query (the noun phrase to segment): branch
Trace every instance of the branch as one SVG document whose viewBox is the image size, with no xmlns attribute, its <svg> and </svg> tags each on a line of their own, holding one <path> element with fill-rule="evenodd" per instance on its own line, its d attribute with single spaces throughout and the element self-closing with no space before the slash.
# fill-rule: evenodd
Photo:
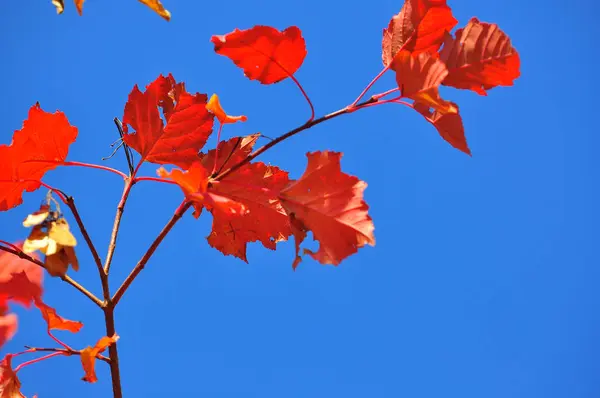
<svg viewBox="0 0 600 398">
<path fill-rule="evenodd" d="M 114 222 L 108 250 L 103 270 L 104 270 L 104 274 L 108 275 L 109 273 L 112 260 L 116 247 L 116 242 L 120 226 L 121 219 L 124 211 L 124 207 L 132 187 L 135 183 L 135 170 L 132 176 L 127 178 L 122 196 L 118 205 Z"/>
<path fill-rule="evenodd" d="M 104 307 L 104 303 L 93 294 L 84 287 L 67 275 L 60 276 L 61 280 L 76 288 L 78 290 L 100 307 Z M 38 260 L 21 251 L 19 251 L 6 247 L 0 246 L 0 250 L 8 252 L 14 255 L 31 262 L 45 269 L 46 269 L 45 264 Z"/>
<path fill-rule="evenodd" d="M 122 398 L 122 391 L 120 375 L 118 352 L 116 341 L 108 347 L 109 353 L 111 378 L 114 398 Z M 104 308 L 105 321 L 106 327 L 106 336 L 115 336 L 114 306 L 109 300 L 110 305 Z"/>
<path fill-rule="evenodd" d="M 59 352 L 66 356 L 75 355 L 81 356 L 81 350 L 71 350 L 56 348 L 44 348 L 25 346 L 28 350 L 32 350 L 29 352 Z M 106 357 L 102 355 L 99 354 L 95 357 L 105 362 L 110 364 L 110 358 Z"/>
<path fill-rule="evenodd" d="M 191 206 L 191 202 L 183 201 L 172 217 L 162 230 L 146 252 L 116 292 L 112 299 L 112 305 L 116 306 L 124 294 L 140 272 L 143 270 L 146 264 L 165 237 L 177 222 L 189 208 Z"/>
<path fill-rule="evenodd" d="M 377 99 L 371 98 L 353 107 L 347 107 L 308 122 L 274 139 L 253 152 L 240 162 L 222 172 L 213 179 L 216 180 L 221 180 L 230 174 L 234 172 L 267 150 L 281 142 L 301 132 L 326 121 L 345 114 L 353 112 L 358 109 L 366 107 L 367 105 L 377 103 Z"/>
<path fill-rule="evenodd" d="M 105 300 L 109 295 L 107 276 L 103 268 L 102 261 L 85 227 L 77 209 L 75 205 L 74 197 L 68 196 L 66 203 L 70 209 L 88 246 L 93 257 L 98 270 L 102 285 Z"/>
</svg>

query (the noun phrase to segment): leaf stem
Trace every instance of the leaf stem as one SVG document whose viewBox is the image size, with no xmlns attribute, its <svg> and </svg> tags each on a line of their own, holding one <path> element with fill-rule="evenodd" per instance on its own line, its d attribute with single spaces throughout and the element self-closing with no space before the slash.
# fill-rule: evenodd
<svg viewBox="0 0 600 398">
<path fill-rule="evenodd" d="M 148 250 L 139 261 L 120 287 L 117 290 L 111 301 L 113 306 L 116 306 L 129 287 L 138 275 L 143 269 L 162 241 L 177 222 L 190 207 L 191 203 L 184 200 L 176 210 L 173 215 L 150 246 Z"/>
<path fill-rule="evenodd" d="M 22 368 L 35 363 L 39 362 L 58 356 L 67 356 L 66 351 L 58 351 L 32 360 L 22 363 L 15 368 L 14 371 L 16 373 L 22 369 Z"/>
<path fill-rule="evenodd" d="M 214 174 L 217 168 L 218 154 L 220 139 L 223 126 L 223 123 L 219 123 L 219 127 L 217 137 L 217 143 L 215 147 L 215 154 L 214 159 L 215 157 L 213 169 L 211 173 L 211 175 Z"/>
<path fill-rule="evenodd" d="M 297 86 L 306 100 L 308 104 L 310 107 L 311 112 L 311 116 L 309 120 L 306 122 L 310 122 L 314 120 L 315 116 L 315 110 L 313 105 L 312 102 L 301 84 L 293 74 L 288 75 Z"/>
<path fill-rule="evenodd" d="M 358 103 L 364 96 L 369 90 L 383 75 L 386 72 L 390 69 L 391 63 L 385 67 L 379 73 L 363 90 L 353 103 L 348 107 L 353 108 L 355 108 Z"/>
<path fill-rule="evenodd" d="M 57 343 L 63 347 L 64 347 L 65 350 L 69 351 L 73 351 L 73 349 L 65 343 L 63 342 L 52 334 L 50 328 L 47 329 L 47 334 Z"/>
<path fill-rule="evenodd" d="M 55 164 L 61 166 L 72 166 L 89 168 L 96 169 L 104 170 L 120 176 L 123 178 L 127 178 L 127 175 L 120 171 L 106 166 L 99 165 L 80 162 L 72 161 L 63 161 L 41 160 L 37 160 L 33 159 L 22 162 L 25 163 L 38 163 Z"/>
<path fill-rule="evenodd" d="M 78 290 L 100 307 L 104 307 L 104 303 L 93 294 L 80 284 L 67 275 L 64 275 L 60 277 L 62 281 L 64 281 Z M 45 265 L 41 261 L 36 259 L 32 257 L 20 250 L 15 250 L 11 248 L 0 246 L 0 250 L 8 252 L 14 255 L 31 262 L 45 269 L 46 269 Z"/>
<path fill-rule="evenodd" d="M 151 181 L 169 184 L 171 184 L 178 185 L 174 181 L 161 178 L 145 176 L 141 176 L 143 177 L 136 177 L 134 180 L 134 184 L 135 184 L 141 181 Z"/>
<path fill-rule="evenodd" d="M 81 350 L 69 350 L 57 348 L 44 348 L 25 346 L 28 350 L 22 353 L 45 352 L 59 352 L 66 356 L 75 355 L 81 355 Z M 98 353 L 97 358 L 109 364 L 111 359 Z"/>
</svg>

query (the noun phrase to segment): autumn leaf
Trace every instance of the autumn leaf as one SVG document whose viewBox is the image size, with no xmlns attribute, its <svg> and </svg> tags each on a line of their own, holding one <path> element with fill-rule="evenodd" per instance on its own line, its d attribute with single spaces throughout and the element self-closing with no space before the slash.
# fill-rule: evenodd
<svg viewBox="0 0 600 398">
<path fill-rule="evenodd" d="M 95 363 L 97 355 L 103 352 L 107 348 L 118 340 L 119 336 L 115 334 L 114 336 L 110 337 L 105 336 L 98 341 L 94 347 L 89 346 L 82 350 L 80 354 L 81 361 L 85 374 L 82 380 L 90 383 L 94 383 L 98 381 L 95 371 Z"/>
<path fill-rule="evenodd" d="M 367 214 L 368 206 L 363 199 L 363 193 L 367 184 L 355 177 L 342 172 L 340 164 L 341 153 L 326 151 L 307 153 L 308 165 L 300 179 L 292 183 L 280 193 L 279 198 L 290 217 L 296 242 L 296 258 L 293 264 L 294 269 L 300 261 L 299 248 L 308 231 L 312 231 L 314 240 L 320 241 L 319 251 L 315 252 L 305 249 L 304 253 L 310 255 L 322 264 L 338 265 L 343 259 L 354 253 L 366 244 L 375 246 L 374 227 L 371 217 Z"/>
<path fill-rule="evenodd" d="M 435 109 L 443 114 L 448 113 L 456 113 L 457 109 L 453 103 L 444 100 L 440 97 L 438 88 L 448 73 L 445 64 L 427 53 L 422 53 L 418 55 L 414 55 L 406 51 L 401 51 L 395 56 L 391 67 L 396 73 L 396 81 L 400 90 L 401 96 L 415 100 Z"/>
<path fill-rule="evenodd" d="M 20 303 L 28 309 L 34 300 L 42 296 L 43 271 L 41 267 L 27 260 L 5 251 L 0 251 L 0 308 L 9 300 Z M 15 247 L 22 248 L 22 243 L 15 243 Z"/>
<path fill-rule="evenodd" d="M 223 109 L 220 103 L 219 98 L 217 94 L 213 94 L 210 99 L 206 107 L 207 109 L 215 115 L 221 124 L 229 124 L 234 123 L 239 121 L 243 122 L 247 121 L 247 117 L 243 115 L 239 116 L 231 116 L 227 114 Z"/>
<path fill-rule="evenodd" d="M 406 0 L 400 12 L 391 19 L 387 28 L 383 30 L 382 49 L 382 59 L 384 66 L 388 66 L 395 56 L 401 49 L 416 54 L 423 52 L 435 53 L 443 43 L 445 33 L 451 31 L 458 21 L 453 17 L 451 9 L 447 5 L 445 0 Z"/>
<path fill-rule="evenodd" d="M 22 224 L 25 227 L 29 227 L 36 226 L 44 222 L 51 214 L 50 210 L 50 206 L 46 204 L 40 205 L 40 209 L 28 215 Z"/>
<path fill-rule="evenodd" d="M 464 128 L 461 115 L 458 112 L 454 114 L 443 114 L 437 111 L 431 111 L 428 106 L 415 101 L 414 108 L 420 113 L 435 127 L 442 138 L 455 148 L 471 156 L 471 153 L 466 140 Z M 454 105 L 458 111 L 458 107 L 455 103 Z"/>
<path fill-rule="evenodd" d="M 0 306 L 0 348 L 15 335 L 18 325 L 18 319 L 16 314 L 12 313 L 8 313 L 8 308 L 4 306 Z"/>
<path fill-rule="evenodd" d="M 171 15 L 169 11 L 165 9 L 161 2 L 158 0 L 139 0 L 141 3 L 146 5 L 147 6 L 163 18 L 168 21 L 170 21 Z"/>
<path fill-rule="evenodd" d="M 36 300 L 35 303 L 36 307 L 40 310 L 43 318 L 46 322 L 48 326 L 48 331 L 55 330 L 62 330 L 69 331 L 73 333 L 78 333 L 83 326 L 81 322 L 76 321 L 68 320 L 58 315 L 55 309 L 47 305 L 40 300 Z"/>
<path fill-rule="evenodd" d="M 41 186 L 40 181 L 46 172 L 55 168 L 59 162 L 63 162 L 66 158 L 70 144 L 74 142 L 77 136 L 77 128 L 70 125 L 66 117 L 62 112 L 48 113 L 44 111 L 37 104 L 30 108 L 27 120 L 25 120 L 22 129 L 14 132 L 11 145 L 0 145 L 0 212 L 16 207 L 22 203 L 22 195 L 24 191 L 33 192 Z M 48 161 L 46 162 L 27 162 L 34 161 Z"/>
<path fill-rule="evenodd" d="M 0 364 L 0 398 L 27 398 L 20 392 L 21 385 L 20 381 L 17 376 L 12 367 L 12 354 L 7 354 L 4 358 Z"/>
<path fill-rule="evenodd" d="M 282 32 L 272 27 L 259 25 L 247 30 L 236 29 L 232 32 L 225 35 L 213 35 L 211 41 L 214 45 L 214 51 L 219 54 L 228 57 L 239 67 L 243 69 L 245 76 L 252 80 L 257 80 L 263 84 L 271 84 L 279 82 L 293 75 L 301 66 L 307 53 L 305 41 L 299 28 L 295 26 L 289 27 Z"/>
<path fill-rule="evenodd" d="M 193 162 L 197 160 L 198 153 L 205 144 L 212 131 L 213 123 L 213 115 L 206 110 L 207 95 L 197 93 L 193 95 L 186 91 L 183 83 L 176 83 L 172 75 L 165 77 L 160 75 L 155 81 L 148 85 L 145 92 L 141 92 L 136 85 L 130 94 L 124 110 L 123 124 L 125 133 L 124 142 L 141 154 L 143 161 L 161 164 L 173 164 L 185 169 L 189 168 Z M 164 124 L 159 112 L 158 107 L 162 108 L 166 123 Z M 128 126 L 134 129 L 134 133 L 128 133 Z"/>
<path fill-rule="evenodd" d="M 175 169 L 168 173 L 163 167 L 159 168 L 157 172 L 160 177 L 171 179 L 179 185 L 187 199 L 193 202 L 195 209 L 194 217 L 198 218 L 204 205 L 211 209 L 216 209 L 227 216 L 241 213 L 246 211 L 245 207 L 241 204 L 216 194 L 208 190 L 209 180 L 209 174 L 199 161 L 191 166 L 189 170 L 185 171 Z"/>
<path fill-rule="evenodd" d="M 457 29 L 455 38 L 448 34 L 439 58 L 446 63 L 449 72 L 442 84 L 462 89 L 472 90 L 481 95 L 487 95 L 485 91 L 498 86 L 512 86 L 514 82 L 520 75 L 520 61 L 518 53 L 512 46 L 509 37 L 495 24 L 481 22 L 476 18 L 472 18 L 465 28 Z"/>
</svg>

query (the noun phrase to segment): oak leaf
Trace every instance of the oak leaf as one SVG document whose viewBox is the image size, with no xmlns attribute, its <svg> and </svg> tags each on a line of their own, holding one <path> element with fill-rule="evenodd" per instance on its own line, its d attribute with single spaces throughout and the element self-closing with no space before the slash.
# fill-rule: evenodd
<svg viewBox="0 0 600 398">
<path fill-rule="evenodd" d="M 367 183 L 342 172 L 340 164 L 341 153 L 325 151 L 319 152 L 307 153 L 308 165 L 303 175 L 280 192 L 279 198 L 291 220 L 292 228 L 296 242 L 296 258 L 293 264 L 294 270 L 301 260 L 299 252 L 300 245 L 305 238 L 307 231 L 312 231 L 314 240 L 321 242 L 317 253 L 304 248 L 304 253 L 310 255 L 322 264 L 338 265 L 343 259 L 354 253 L 366 244 L 375 246 L 374 226 L 371 218 L 368 214 L 368 206 L 363 199 L 363 193 Z"/>
<path fill-rule="evenodd" d="M 383 30 L 382 49 L 382 59 L 384 66 L 388 66 L 395 56 L 401 49 L 414 53 L 426 52 L 435 53 L 443 43 L 445 33 L 451 31 L 458 21 L 453 17 L 451 9 L 447 5 L 445 0 L 406 0 L 400 12 L 391 19 L 387 28 Z"/>
<path fill-rule="evenodd" d="M 107 348 L 118 340 L 119 336 L 115 334 L 111 337 L 106 336 L 99 339 L 94 347 L 89 346 L 82 350 L 80 354 L 81 361 L 85 374 L 82 380 L 90 383 L 94 383 L 98 381 L 95 371 L 95 363 L 97 355 L 103 352 Z"/>
<path fill-rule="evenodd" d="M 243 122 L 247 121 L 247 117 L 243 115 L 239 116 L 231 116 L 226 113 L 221 106 L 219 98 L 217 94 L 213 94 L 207 104 L 207 109 L 215 115 L 221 124 L 229 124 L 234 123 L 239 121 Z"/>
<path fill-rule="evenodd" d="M 20 381 L 12 367 L 12 355 L 8 353 L 4 358 L 0 364 L 0 398 L 27 398 L 20 392 L 21 385 Z"/>
<path fill-rule="evenodd" d="M 432 111 L 428 106 L 418 102 L 415 102 L 414 109 L 420 113 L 435 127 L 442 138 L 455 148 L 471 156 L 471 152 L 468 146 L 461 115 L 459 113 L 451 114 L 443 114 L 436 110 Z M 454 105 L 458 110 L 458 107 L 455 103 Z"/>
<path fill-rule="evenodd" d="M 472 90 L 481 95 L 487 95 L 485 91 L 498 86 L 512 86 L 514 82 L 520 75 L 520 61 L 518 53 L 512 46 L 509 37 L 495 24 L 481 22 L 476 18 L 472 18 L 466 27 L 457 30 L 454 38 L 448 34 L 440 55 L 441 60 L 446 63 L 449 72 L 442 84 L 462 89 Z"/>
<path fill-rule="evenodd" d="M 69 331 L 73 333 L 78 333 L 83 326 L 83 323 L 76 321 L 68 320 L 58 315 L 55 309 L 47 305 L 40 300 L 36 300 L 35 303 L 36 306 L 40 311 L 44 320 L 46 321 L 48 327 L 48 331 L 55 330 L 62 330 Z"/>
<path fill-rule="evenodd" d="M 15 207 L 22 203 L 22 195 L 24 191 L 33 192 L 41 186 L 40 181 L 46 172 L 53 169 L 66 158 L 70 144 L 74 142 L 77 136 L 77 128 L 70 125 L 66 117 L 62 112 L 48 113 L 43 111 L 38 103 L 30 108 L 28 118 L 24 121 L 22 129 L 14 132 L 11 145 L 0 145 L 0 211 L 4 211 Z"/>
<path fill-rule="evenodd" d="M 445 64 L 428 53 L 422 53 L 415 55 L 407 51 L 402 51 L 397 54 L 392 62 L 391 68 L 396 72 L 396 81 L 400 90 L 401 96 L 413 99 L 435 109 L 443 114 L 448 113 L 457 113 L 457 109 L 452 102 L 443 100 L 439 94 L 439 87 L 442 82 L 448 73 Z"/>
<path fill-rule="evenodd" d="M 141 154 L 143 161 L 161 164 L 173 164 L 185 169 L 189 168 L 196 159 L 199 151 L 205 144 L 212 131 L 213 123 L 213 115 L 206 110 L 207 95 L 197 93 L 193 95 L 186 91 L 183 83 L 176 83 L 172 75 L 165 77 L 160 75 L 156 80 L 147 86 L 145 92 L 141 92 L 136 84 L 133 89 L 125 106 L 123 125 L 125 133 L 124 142 Z M 161 118 L 158 107 L 162 108 L 166 126 Z M 134 129 L 135 133 L 129 133 L 129 127 Z"/>
<path fill-rule="evenodd" d="M 224 35 L 213 35 L 211 41 L 214 45 L 214 51 L 219 54 L 228 57 L 239 67 L 243 69 L 245 76 L 252 80 L 257 80 L 263 84 L 273 84 L 292 76 L 301 66 L 307 54 L 305 41 L 299 28 L 295 26 L 288 27 L 285 31 L 280 31 L 273 27 L 260 25 L 246 30 L 236 29 L 232 32 Z"/>
</svg>

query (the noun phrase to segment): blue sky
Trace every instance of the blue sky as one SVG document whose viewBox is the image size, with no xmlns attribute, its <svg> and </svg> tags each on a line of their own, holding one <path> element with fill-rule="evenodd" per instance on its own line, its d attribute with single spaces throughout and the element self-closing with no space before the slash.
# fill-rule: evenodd
<svg viewBox="0 0 600 398">
<path fill-rule="evenodd" d="M 588 398 L 600 396 L 600 342 L 598 223 L 598 134 L 592 122 L 598 86 L 595 76 L 598 4 L 591 1 L 491 1 L 449 1 L 462 26 L 473 16 L 497 24 L 509 34 L 522 59 L 522 74 L 515 87 L 493 89 L 488 97 L 444 88 L 443 95 L 461 106 L 473 158 L 449 147 L 421 117 L 400 106 L 383 106 L 341 117 L 291 139 L 259 159 L 281 166 L 297 178 L 305 168 L 307 151 L 329 149 L 343 152 L 342 169 L 368 182 L 366 196 L 376 228 L 377 247 L 364 249 L 335 268 L 306 259 L 295 273 L 291 269 L 294 244 L 284 243 L 275 253 L 253 244 L 248 251 L 249 264 L 222 255 L 206 243 L 211 218 L 184 218 L 162 245 L 116 311 L 125 397 L 158 397 L 175 394 L 212 397 L 326 397 Z M 192 92 L 217 93 L 229 113 L 248 115 L 248 122 L 225 127 L 224 138 L 260 132 L 274 137 L 305 121 L 308 108 L 290 81 L 266 87 L 248 79 L 229 60 L 213 53 L 209 36 L 259 24 L 301 27 L 309 53 L 297 76 L 315 103 L 318 116 L 348 105 L 380 69 L 380 34 L 402 1 L 306 1 L 301 4 L 272 0 L 228 3 L 227 8 L 208 2 L 164 0 L 174 19 L 168 24 L 135 1 L 87 1 L 81 18 L 70 1 L 64 14 L 57 17 L 49 0 L 5 3 L 0 18 L 3 94 L 0 98 L 0 142 L 7 143 L 37 100 L 46 111 L 62 110 L 79 130 L 78 140 L 71 148 L 69 159 L 101 163 L 117 135 L 111 118 L 120 116 L 133 84 L 146 85 L 160 74 L 170 72 Z M 127 205 L 111 277 L 113 288 L 119 285 L 182 200 L 179 188 L 140 182 Z M 122 184 L 118 177 L 101 171 L 65 168 L 51 172 L 46 181 L 73 195 L 97 245 L 104 256 Z M 99 384 L 81 382 L 82 371 L 77 358 L 56 358 L 20 371 L 24 394 L 42 397 L 110 397 L 110 376 L 106 366 L 98 365 Z M 79 335 L 60 335 L 75 348 L 84 348 L 104 334 L 103 316 L 93 305 L 59 280 L 47 278 L 45 300 L 63 315 L 86 323 Z M 2 352 L 20 351 L 23 345 L 51 346 L 38 312 L 16 309 L 20 316 L 20 331 Z M 0 216 L 0 239 L 15 241 L 27 236 L 19 222 L 38 204 L 44 192 L 25 195 L 25 205 Z M 100 295 L 97 272 L 85 247 L 81 245 L 79 281 Z M 376 86 L 379 92 L 394 86 L 391 73 Z M 104 163 L 125 170 L 123 155 Z M 144 166 L 144 175 L 155 175 L 155 165 Z"/>
</svg>

